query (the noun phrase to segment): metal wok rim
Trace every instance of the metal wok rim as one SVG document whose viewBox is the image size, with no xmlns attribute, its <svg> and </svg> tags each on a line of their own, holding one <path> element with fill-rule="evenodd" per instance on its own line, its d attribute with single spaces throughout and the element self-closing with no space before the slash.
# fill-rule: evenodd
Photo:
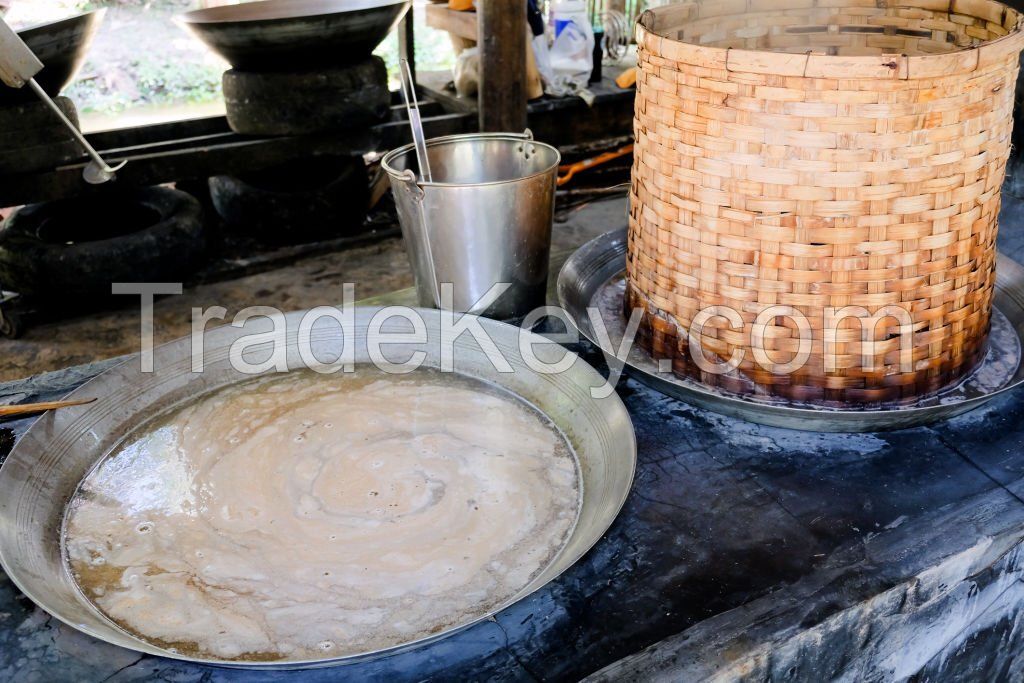
<svg viewBox="0 0 1024 683">
<path fill-rule="evenodd" d="M 609 426 L 618 425 L 617 439 L 625 452 L 617 452 L 605 462 L 617 461 L 625 476 L 611 505 L 601 505 L 607 516 L 571 554 L 567 552 L 576 531 L 570 534 L 561 548 L 527 585 L 499 605 L 470 617 L 465 621 L 418 639 L 379 649 L 329 658 L 275 661 L 234 661 L 187 656 L 159 648 L 131 634 L 113 622 L 81 594 L 78 584 L 71 578 L 78 601 L 93 616 L 104 622 L 127 642 L 114 642 L 87 624 L 78 623 L 59 610 L 60 602 L 51 596 L 42 597 L 26 585 L 19 573 L 11 570 L 13 558 L 5 542 L 0 542 L 0 566 L 18 590 L 51 616 L 78 631 L 103 642 L 143 654 L 220 668 L 269 671 L 326 668 L 367 662 L 409 651 L 448 637 L 489 619 L 533 594 L 570 570 L 603 538 L 619 515 L 632 489 L 637 461 L 636 437 L 628 411 L 619 396 L 613 392 L 604 401 L 612 401 L 599 412 L 608 417 Z M 61 422 L 63 429 L 54 428 L 53 413 L 49 413 L 36 420 L 19 440 L 0 468 L 0 484 L 19 452 L 38 439 L 43 444 L 48 444 L 73 427 L 74 423 Z M 122 419 L 134 421 L 131 427 L 111 445 L 101 448 L 99 453 L 84 469 L 75 486 L 121 443 L 160 414 L 174 409 L 182 399 L 176 399 L 149 411 L 135 403 L 134 415 Z M 138 374 L 136 356 L 106 370 L 70 393 L 69 397 L 93 396 L 98 388 L 126 372 Z M 530 405 L 547 417 L 566 438 L 570 438 L 560 423 L 565 419 L 550 414 L 514 388 L 497 378 L 472 374 L 458 369 L 459 342 L 456 340 L 456 373 L 492 384 Z M 577 360 L 567 372 L 577 374 L 575 386 L 600 386 L 605 380 L 598 372 L 575 353 L 566 351 Z M 428 345 L 438 342 L 436 320 L 440 312 L 434 309 L 414 309 L 427 321 Z M 189 336 L 154 348 L 154 357 L 159 365 L 162 351 L 185 348 L 192 342 Z M 520 334 L 520 328 L 497 321 L 479 318 L 483 326 Z M 93 410 L 105 409 L 102 398 L 75 415 L 74 421 L 80 421 Z M 239 331 L 229 324 L 207 332 L 229 338 Z M 206 389 L 211 390 L 256 377 L 272 374 L 245 375 Z M 543 574 L 567 555 L 571 555 L 561 569 L 544 579 Z M 550 341 L 533 332 L 523 331 L 533 342 L 551 345 Z M 13 515 L 3 500 L 0 504 L 0 521 Z M 59 502 L 62 528 L 68 500 L 62 498 Z M 524 367 L 513 372 L 532 372 L 535 379 L 548 377 Z M 58 551 L 61 555 L 62 573 L 68 574 L 62 546 Z M 377 312 L 387 307 L 356 307 L 360 310 Z M 289 324 L 288 333 L 289 346 L 294 336 L 294 329 Z M 33 452 L 33 460 L 39 460 L 40 454 Z M 581 506 L 587 494 L 583 488 Z M 574 523 L 578 528 L 582 513 Z M 157 381 L 159 370 L 151 376 Z M 302 315 L 303 310 L 288 315 Z M 303 370 L 289 367 L 289 372 Z M 540 384 L 540 389 L 553 387 Z M 205 395 L 205 389 L 195 395 Z M 357 366 L 367 361 L 357 361 Z M 593 383 L 584 385 L 582 380 Z"/>
<path fill-rule="evenodd" d="M 177 19 L 188 25 L 247 24 L 257 24 L 261 22 L 274 22 L 292 20 L 311 19 L 383 8 L 388 6 L 408 3 L 411 0 L 363 0 L 367 4 L 347 9 L 337 8 L 323 11 L 303 12 L 299 10 L 288 11 L 289 3 L 278 0 L 259 0 L 255 2 L 247 2 L 240 5 L 226 5 L 194 10 L 178 15 Z M 230 10 L 236 10 L 243 5 L 247 7 L 259 6 L 280 5 L 282 13 L 274 16 L 249 18 L 245 17 L 217 16 L 223 14 L 230 14 Z"/>
<path fill-rule="evenodd" d="M 38 57 L 44 68 L 35 76 L 39 84 L 52 98 L 58 96 L 73 83 L 84 65 L 94 41 L 101 28 L 108 8 L 104 7 L 54 20 L 22 27 L 15 32 Z M 0 106 L 38 102 L 29 88 L 9 89 L 0 87 Z"/>
<path fill-rule="evenodd" d="M 469 140 L 496 140 L 527 143 L 546 148 L 554 152 L 555 158 L 553 163 L 539 171 L 526 175 L 504 180 L 467 183 L 429 182 L 417 179 L 415 183 L 421 187 L 433 187 L 450 188 L 494 186 L 518 182 L 550 174 L 552 170 L 557 168 L 561 162 L 561 154 L 555 146 L 532 139 L 532 134 L 500 133 L 467 133 L 442 136 L 426 140 L 426 147 L 443 146 Z M 391 177 L 405 179 L 404 172 L 394 168 L 391 164 L 396 158 L 407 154 L 415 149 L 415 143 L 410 143 L 387 152 L 381 160 L 381 166 Z"/>
<path fill-rule="evenodd" d="M 60 19 L 33 24 L 15 30 L 20 37 L 24 38 L 26 33 L 42 29 L 50 29 L 66 23 L 71 24 L 93 15 L 98 15 L 97 18 L 100 18 L 107 13 L 107 7 L 101 7 L 96 9 L 71 15 Z"/>
<path fill-rule="evenodd" d="M 954 403 L 881 409 L 858 409 L 816 408 L 766 404 L 711 390 L 694 381 L 681 380 L 672 375 L 653 374 L 625 360 L 623 364 L 628 375 L 660 392 L 706 410 L 769 426 L 809 431 L 849 433 L 884 431 L 922 426 L 968 412 L 1024 384 L 1024 373 L 1020 366 L 1005 386 L 980 396 L 971 397 Z M 576 331 L 607 356 L 615 357 L 614 350 L 602 348 L 585 315 L 580 315 L 580 305 L 585 309 L 594 295 L 613 277 L 624 269 L 625 247 L 628 228 L 618 228 L 592 239 L 574 252 L 560 270 L 557 282 L 558 300 Z M 997 269 L 996 299 L 1005 295 L 1024 311 L 1024 267 L 1005 255 L 999 254 Z M 619 261 L 619 250 L 624 261 L 613 274 L 608 263 Z M 1024 337 L 1024 330 L 1014 328 L 1019 337 Z M 599 260 L 602 267 L 593 267 Z M 1007 284 L 1007 270 L 1011 281 Z"/>
</svg>

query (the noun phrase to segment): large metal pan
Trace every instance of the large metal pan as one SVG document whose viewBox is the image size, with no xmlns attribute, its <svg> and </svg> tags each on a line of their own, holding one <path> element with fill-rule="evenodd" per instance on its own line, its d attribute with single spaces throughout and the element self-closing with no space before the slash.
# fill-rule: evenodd
<svg viewBox="0 0 1024 683">
<path fill-rule="evenodd" d="M 45 66 L 35 79 L 51 97 L 57 96 L 72 80 L 83 64 L 89 47 L 105 14 L 105 8 L 60 20 L 26 28 L 17 32 L 20 37 Z M 28 88 L 14 89 L 0 86 L 0 106 L 9 103 L 35 100 L 37 96 Z"/>
<path fill-rule="evenodd" d="M 409 9 L 411 0 L 265 0 L 194 11 L 182 15 L 181 20 L 197 37 L 236 68 L 259 70 L 276 70 L 350 63 L 368 57 Z"/>
<path fill-rule="evenodd" d="M 249 377 L 230 366 L 228 349 L 241 336 L 269 330 L 267 318 L 252 318 L 243 329 L 225 325 L 206 334 L 205 372 L 192 374 L 189 337 L 154 350 L 155 373 L 141 373 L 138 361 L 130 361 L 106 372 L 74 391 L 70 397 L 99 397 L 92 405 L 64 409 L 41 417 L 20 440 L 0 470 L 0 563 L 17 587 L 46 611 L 73 627 L 96 638 L 140 652 L 193 661 L 249 668 L 307 668 L 349 663 L 407 649 L 444 636 L 489 616 L 484 613 L 422 640 L 387 649 L 332 659 L 291 662 L 226 662 L 190 658 L 154 647 L 120 630 L 93 608 L 80 594 L 62 559 L 61 526 L 67 503 L 91 467 L 147 419 L 183 401 Z M 617 395 L 594 400 L 589 389 L 603 384 L 603 378 L 580 358 L 563 374 L 541 374 L 529 368 L 520 352 L 519 328 L 484 319 L 479 321 L 514 371 L 498 372 L 471 333 L 456 336 L 442 328 L 438 310 L 418 310 L 426 324 L 426 341 L 389 344 L 380 347 L 388 361 L 404 362 L 420 350 L 426 354 L 425 366 L 439 367 L 442 344 L 454 344 L 454 371 L 507 388 L 547 414 L 575 447 L 581 468 L 583 500 L 577 525 L 562 552 L 532 582 L 495 612 L 531 593 L 561 574 L 598 541 L 617 515 L 630 489 L 637 454 L 631 420 Z M 339 325 L 313 326 L 311 350 L 317 358 L 338 358 L 345 342 Z M 369 363 L 366 335 L 376 308 L 356 308 L 354 329 L 355 363 Z M 288 314 L 287 356 L 290 369 L 301 367 L 297 334 L 302 312 Z M 555 363 L 566 351 L 532 333 L 524 332 L 542 361 Z M 408 320 L 392 317 L 382 327 L 388 333 L 408 333 L 414 331 Z M 244 355 L 251 363 L 265 360 L 270 352 L 270 342 L 250 348 Z"/>
</svg>

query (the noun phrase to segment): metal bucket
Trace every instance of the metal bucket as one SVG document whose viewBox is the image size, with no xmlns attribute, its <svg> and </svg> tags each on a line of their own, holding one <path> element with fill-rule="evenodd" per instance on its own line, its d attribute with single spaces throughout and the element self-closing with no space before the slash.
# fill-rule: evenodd
<svg viewBox="0 0 1024 683">
<path fill-rule="evenodd" d="M 545 301 L 559 151 L 552 146 L 534 141 L 529 131 L 523 134 L 489 133 L 448 136 L 426 141 L 433 182 L 417 182 L 418 170 L 413 144 L 393 150 L 382 159 L 382 166 L 389 174 L 401 226 L 415 278 L 420 306 L 474 313 L 501 320 L 520 318 Z M 495 301 L 482 299 L 497 282 L 510 285 Z M 444 283 L 452 283 L 452 297 L 443 299 Z"/>
</svg>

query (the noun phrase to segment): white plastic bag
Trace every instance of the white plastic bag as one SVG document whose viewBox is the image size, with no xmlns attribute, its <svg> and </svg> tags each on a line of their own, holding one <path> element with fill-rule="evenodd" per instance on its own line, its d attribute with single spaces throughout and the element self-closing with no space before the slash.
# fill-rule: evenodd
<svg viewBox="0 0 1024 683">
<path fill-rule="evenodd" d="M 471 97 L 477 94 L 479 82 L 479 51 L 477 47 L 464 49 L 458 56 L 454 68 L 454 82 L 457 94 L 461 97 Z"/>
<path fill-rule="evenodd" d="M 580 0 L 556 0 L 551 6 L 551 22 L 555 38 L 549 53 L 552 76 L 547 88 L 548 93 L 555 96 L 561 96 L 586 89 L 593 67 L 593 56 L 595 40 L 585 3 Z"/>
<path fill-rule="evenodd" d="M 555 75 L 551 65 L 550 55 L 550 51 L 547 34 L 542 34 L 533 37 L 531 43 L 535 58 L 536 66 L 546 90 L 555 82 Z"/>
</svg>

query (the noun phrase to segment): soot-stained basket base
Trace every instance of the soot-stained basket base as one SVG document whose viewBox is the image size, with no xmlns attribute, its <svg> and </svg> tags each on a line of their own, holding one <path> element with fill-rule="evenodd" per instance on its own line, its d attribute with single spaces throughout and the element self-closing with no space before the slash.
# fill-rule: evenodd
<svg viewBox="0 0 1024 683">
<path fill-rule="evenodd" d="M 623 314 L 624 278 L 627 243 L 626 229 L 620 229 L 605 234 L 589 242 L 570 257 L 560 272 L 557 287 L 559 301 L 580 333 L 602 351 L 609 364 L 621 366 L 627 374 L 659 391 L 700 407 L 761 424 L 803 430 L 833 432 L 863 432 L 916 427 L 964 413 L 1024 383 L 1024 367 L 1021 363 L 1024 328 L 1024 267 L 1007 257 L 998 257 L 995 303 L 987 351 L 974 371 L 962 380 L 930 396 L 887 405 L 823 406 L 777 397 L 740 394 L 674 375 L 670 363 L 661 364 L 635 342 L 631 345 L 624 359 L 615 356 L 626 329 L 626 319 Z M 598 318 L 608 332 L 603 343 L 595 328 L 594 316 Z"/>
<path fill-rule="evenodd" d="M 973 336 L 964 334 L 957 353 L 943 353 L 928 359 L 924 368 L 919 362 L 911 362 L 912 371 L 891 372 L 893 367 L 871 372 L 857 367 L 847 368 L 843 374 L 821 374 L 821 369 L 826 360 L 824 356 L 811 353 L 804 365 L 788 374 L 758 364 L 750 348 L 742 349 L 743 362 L 735 370 L 724 373 L 711 372 L 697 364 L 686 331 L 669 316 L 659 311 L 643 293 L 630 286 L 627 275 L 622 295 L 618 297 L 627 320 L 635 309 L 642 312 L 635 343 L 659 363 L 668 363 L 675 375 L 742 396 L 769 396 L 797 403 L 828 407 L 844 407 L 850 405 L 881 406 L 912 403 L 931 396 L 942 394 L 974 372 L 988 353 L 992 308 L 977 316 L 985 321 L 977 326 L 984 331 Z M 885 343 L 899 343 L 899 337 L 885 339 Z M 719 365 L 723 360 L 712 355 L 712 363 Z M 798 357 L 798 353 L 790 353 L 786 363 Z M 895 350 L 885 355 L 898 358 L 899 351 Z M 857 360 L 859 354 L 846 352 Z M 715 340 L 705 337 L 704 343 Z M 773 354 L 766 350 L 769 360 Z"/>
</svg>

